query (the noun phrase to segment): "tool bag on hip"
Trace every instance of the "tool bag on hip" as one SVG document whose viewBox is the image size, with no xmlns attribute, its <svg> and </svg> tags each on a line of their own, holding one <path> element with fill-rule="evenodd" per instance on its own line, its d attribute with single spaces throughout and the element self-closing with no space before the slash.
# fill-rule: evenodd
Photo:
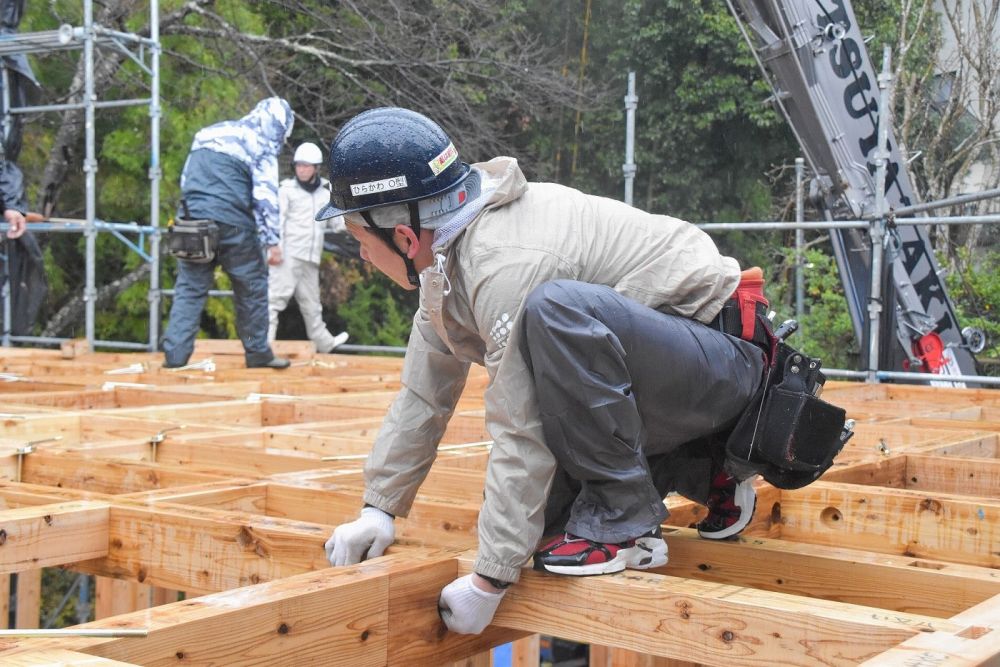
<svg viewBox="0 0 1000 667">
<path fill-rule="evenodd" d="M 826 379 L 820 370 L 821 359 L 809 357 L 783 342 L 779 328 L 778 337 L 773 337 L 764 381 L 738 421 L 726 442 L 727 461 L 732 469 L 759 473 L 772 485 L 785 489 L 800 488 L 818 479 L 832 464 L 835 457 L 852 435 L 853 422 L 847 422 L 845 410 L 818 398 Z"/>
<path fill-rule="evenodd" d="M 219 231 L 217 224 L 213 220 L 203 219 L 192 219 L 186 203 L 182 199 L 181 203 L 184 213 L 184 217 L 177 217 L 167 229 L 166 238 L 166 249 L 168 253 L 178 259 L 196 263 L 208 263 L 214 260 L 218 251 Z"/>
</svg>

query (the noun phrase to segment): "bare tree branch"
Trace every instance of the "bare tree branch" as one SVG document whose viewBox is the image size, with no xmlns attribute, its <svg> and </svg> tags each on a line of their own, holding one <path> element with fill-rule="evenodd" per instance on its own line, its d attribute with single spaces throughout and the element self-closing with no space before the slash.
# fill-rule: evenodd
<svg viewBox="0 0 1000 667">
<path fill-rule="evenodd" d="M 53 215 L 58 211 L 60 193 L 71 167 L 80 161 L 78 152 L 82 137 L 84 112 L 81 108 L 62 112 L 60 124 L 47 161 L 40 185 L 36 207 L 46 218 Z M 106 89 L 119 71 L 126 57 L 121 51 L 96 50 L 93 74 L 95 90 Z M 102 26 L 124 29 L 123 21 L 138 9 L 141 3 L 136 0 L 108 0 L 95 18 L 95 22 Z M 66 102 L 77 103 L 82 101 L 85 76 L 84 59 L 81 54 L 78 59 L 77 65 Z M 211 4 L 214 0 L 191 0 L 184 7 L 161 18 L 161 26 L 168 27 L 202 6 Z M 147 26 L 139 32 L 148 36 L 150 30 Z"/>
<path fill-rule="evenodd" d="M 82 294 L 78 294 L 73 297 L 48 320 L 41 334 L 44 337 L 56 337 L 70 330 L 83 319 L 86 305 Z M 97 290 L 96 301 L 96 308 L 108 307 L 117 296 L 133 285 L 147 277 L 150 271 L 150 264 L 144 262 L 124 276 L 101 287 Z"/>
</svg>

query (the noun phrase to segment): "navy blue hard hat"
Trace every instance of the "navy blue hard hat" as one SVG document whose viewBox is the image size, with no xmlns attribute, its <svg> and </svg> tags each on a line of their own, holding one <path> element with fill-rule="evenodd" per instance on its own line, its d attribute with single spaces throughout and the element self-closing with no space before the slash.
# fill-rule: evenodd
<svg viewBox="0 0 1000 667">
<path fill-rule="evenodd" d="M 397 107 L 383 107 L 362 112 L 347 122 L 330 144 L 329 157 L 330 203 L 315 216 L 318 221 L 347 213 L 419 200 L 440 194 L 460 183 L 468 176 L 471 167 L 459 159 L 458 151 L 442 128 L 423 114 Z"/>
</svg>

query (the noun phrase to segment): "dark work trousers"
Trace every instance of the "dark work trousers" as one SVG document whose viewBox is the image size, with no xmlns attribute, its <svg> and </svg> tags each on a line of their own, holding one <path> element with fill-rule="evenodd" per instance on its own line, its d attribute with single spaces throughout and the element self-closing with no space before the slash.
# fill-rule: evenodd
<svg viewBox="0 0 1000 667">
<path fill-rule="evenodd" d="M 704 504 L 715 464 L 723 459 L 721 435 L 732 428 L 762 380 L 764 359 L 759 347 L 687 318 L 661 313 L 623 296 L 608 287 L 560 279 L 538 286 L 527 297 L 523 313 L 523 348 L 532 371 L 546 443 L 559 464 L 546 512 L 546 536 L 562 530 L 599 542 L 614 543 L 634 538 L 661 524 L 667 515 L 662 499 L 671 490 Z"/>
<path fill-rule="evenodd" d="M 178 259 L 178 273 L 170 316 L 163 342 L 166 366 L 185 366 L 193 351 L 195 339 L 200 326 L 201 315 L 209 291 L 213 285 L 213 276 L 216 265 L 221 266 L 229 278 L 233 289 L 236 329 L 244 347 L 247 365 L 262 365 L 273 359 L 274 355 L 267 340 L 268 318 L 267 266 L 255 230 L 245 227 L 219 223 L 219 247 L 215 259 L 209 263 L 195 263 Z"/>
</svg>

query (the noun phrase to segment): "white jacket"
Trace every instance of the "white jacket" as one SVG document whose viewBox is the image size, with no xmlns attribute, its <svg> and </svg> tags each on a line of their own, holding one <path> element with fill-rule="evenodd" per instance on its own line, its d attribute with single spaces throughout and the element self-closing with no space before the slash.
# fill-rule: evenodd
<svg viewBox="0 0 1000 667">
<path fill-rule="evenodd" d="M 479 552 L 474 568 L 477 573 L 516 582 L 520 567 L 531 558 L 543 531 L 544 508 L 556 463 L 544 443 L 531 376 L 521 351 L 519 317 L 524 299 L 535 286 L 558 278 L 609 286 L 644 305 L 704 322 L 710 322 L 736 288 L 741 272 L 736 260 L 721 255 L 708 235 L 689 223 L 667 216 L 649 214 L 616 201 L 589 195 L 552 183 L 527 183 L 515 159 L 502 157 L 475 166 L 484 176 L 484 191 L 496 187 L 485 209 L 461 233 L 437 249 L 438 265 L 423 271 L 419 311 L 415 314 L 402 375 L 402 389 L 393 403 L 367 460 L 364 501 L 396 516 L 405 516 L 436 455 L 437 445 L 463 389 L 470 362 L 486 366 L 491 381 L 484 396 L 487 428 L 494 442 L 487 470 L 485 496 L 479 519 Z"/>
<path fill-rule="evenodd" d="M 323 236 L 326 231 L 337 232 L 344 231 L 345 225 L 342 217 L 333 218 L 326 221 L 315 221 L 315 215 L 329 200 L 328 180 L 321 178 L 321 184 L 311 193 L 300 186 L 293 177 L 282 180 L 279 186 L 278 193 L 282 254 L 288 258 L 294 258 L 318 264 L 323 250 Z"/>
</svg>

